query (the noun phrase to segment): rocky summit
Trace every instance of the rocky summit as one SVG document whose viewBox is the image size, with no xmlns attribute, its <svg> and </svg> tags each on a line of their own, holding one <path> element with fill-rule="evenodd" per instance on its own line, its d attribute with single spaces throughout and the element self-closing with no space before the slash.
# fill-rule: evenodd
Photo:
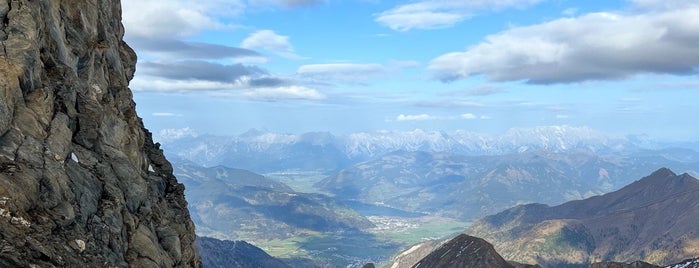
<svg viewBox="0 0 699 268">
<path fill-rule="evenodd" d="M 121 23 L 121 8 L 119 0 L 0 0 L 0 162 L 0 267 L 200 267 L 200 260 L 194 246 L 194 229 L 183 194 L 184 188 L 173 175 L 171 166 L 137 115 L 128 84 L 134 74 L 136 58 L 134 51 L 122 40 L 124 29 Z"/>
<path fill-rule="evenodd" d="M 511 263 L 505 260 L 497 253 L 492 245 L 483 239 L 463 234 L 460 234 L 431 253 L 414 265 L 413 268 L 430 268 L 428 267 L 453 268 L 481 267 L 485 268 L 496 267 L 504 268 L 537 267 L 539 266 L 534 266 L 515 263 Z"/>
</svg>

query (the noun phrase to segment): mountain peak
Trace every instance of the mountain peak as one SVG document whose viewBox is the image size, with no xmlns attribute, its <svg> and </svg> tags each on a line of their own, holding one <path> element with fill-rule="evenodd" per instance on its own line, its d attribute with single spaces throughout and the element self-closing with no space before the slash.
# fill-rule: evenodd
<svg viewBox="0 0 699 268">
<path fill-rule="evenodd" d="M 413 266 L 413 268 L 420 267 L 420 268 L 439 267 L 502 267 L 506 268 L 515 267 L 503 259 L 495 250 L 493 245 L 482 239 L 464 234 L 460 234 L 431 253 Z"/>
<path fill-rule="evenodd" d="M 643 191 L 653 193 L 653 196 L 681 191 L 684 191 L 691 188 L 699 187 L 699 180 L 693 177 L 688 174 L 678 175 L 668 168 L 661 168 L 651 174 L 621 189 L 619 192 L 626 193 L 631 190 L 638 190 L 643 189 Z"/>
<path fill-rule="evenodd" d="M 663 178 L 674 177 L 678 175 L 668 168 L 664 167 L 663 167 L 654 172 L 650 175 L 648 177 L 659 178 Z"/>
</svg>

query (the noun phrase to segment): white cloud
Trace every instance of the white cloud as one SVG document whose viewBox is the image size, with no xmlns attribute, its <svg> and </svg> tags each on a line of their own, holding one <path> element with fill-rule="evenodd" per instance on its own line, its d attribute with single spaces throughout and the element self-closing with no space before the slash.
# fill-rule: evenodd
<svg viewBox="0 0 699 268">
<path fill-rule="evenodd" d="M 570 17 L 576 15 L 579 11 L 579 9 L 577 8 L 567 8 L 561 12 L 562 15 Z"/>
<path fill-rule="evenodd" d="M 251 35 L 242 41 L 241 47 L 249 49 L 264 49 L 272 52 L 282 57 L 292 59 L 303 59 L 305 58 L 296 54 L 292 45 L 290 44 L 288 36 L 280 35 L 270 30 L 261 30 L 251 34 Z"/>
<path fill-rule="evenodd" d="M 153 77 L 135 77 L 130 86 L 135 91 L 185 92 L 193 92 L 197 91 L 204 92 L 217 96 L 236 98 L 242 96 L 249 99 L 270 101 L 281 100 L 323 100 L 327 97 L 315 89 L 304 86 L 294 85 L 263 86 L 267 84 L 276 84 L 271 82 L 255 82 L 255 79 L 248 77 L 242 77 L 238 80 L 231 82 L 223 82 L 200 80 L 179 80 L 165 79 Z M 156 112 L 151 115 L 161 117 L 172 116 L 183 116 L 178 114 L 163 112 Z"/>
<path fill-rule="evenodd" d="M 204 30 L 238 28 L 238 26 L 223 22 L 239 16 L 250 8 L 263 6 L 292 8 L 309 6 L 323 3 L 323 0 L 211 0 L 204 1 L 189 0 L 122 0 L 123 12 L 123 23 L 126 29 L 127 35 L 131 35 L 147 37 L 171 37 L 176 36 L 183 37 L 190 36 Z"/>
<path fill-rule="evenodd" d="M 402 122 L 403 121 L 418 121 L 433 120 L 437 119 L 437 117 L 427 114 L 407 115 L 401 114 L 396 117 L 396 121 Z"/>
<path fill-rule="evenodd" d="M 407 31 L 415 29 L 432 29 L 449 27 L 472 16 L 475 11 L 486 9 L 500 9 L 512 7 L 522 7 L 538 3 L 544 0 L 487 0 L 465 1 L 441 0 L 426 0 L 397 6 L 381 13 L 376 16 L 376 21 L 387 26 L 392 29 L 398 31 Z"/>
<path fill-rule="evenodd" d="M 476 119 L 479 117 L 471 113 L 465 113 L 467 114 L 462 114 L 459 116 L 463 119 L 470 120 Z"/>
<path fill-rule="evenodd" d="M 130 83 L 130 88 L 135 91 L 149 91 L 172 92 L 208 91 L 222 90 L 239 89 L 246 88 L 249 80 L 249 78 L 242 78 L 236 81 L 232 82 L 209 81 L 203 80 L 177 80 L 161 78 L 149 76 L 135 76 L 133 80 Z"/>
<path fill-rule="evenodd" d="M 689 7 L 696 6 L 699 4 L 696 0 L 628 0 L 637 7 L 640 8 L 652 10 L 667 9 L 676 9 Z"/>
<path fill-rule="evenodd" d="M 438 77 L 443 80 L 461 79 L 474 75 L 483 75 L 494 81 L 509 81 L 524 80 L 530 83 L 545 84 L 597 80 L 620 79 L 643 73 L 672 74 L 689 74 L 699 65 L 699 26 L 699 5 L 690 5 L 681 9 L 642 13 L 633 15 L 612 13 L 592 13 L 580 17 L 559 19 L 545 23 L 526 27 L 517 27 L 488 37 L 482 42 L 462 52 L 447 53 L 431 61 L 428 68 L 436 72 Z"/>
<path fill-rule="evenodd" d="M 284 86 L 282 87 L 266 88 L 262 88 L 254 89 L 248 92 L 243 93 L 243 95 L 251 99 L 262 100 L 276 100 L 291 99 L 314 100 L 321 100 L 326 98 L 323 94 L 314 89 L 302 86 Z"/>
<path fill-rule="evenodd" d="M 460 119 L 467 120 L 474 120 L 479 119 L 483 120 L 492 119 L 491 117 L 485 115 L 481 116 L 476 115 L 471 113 L 467 113 L 457 116 L 437 116 L 426 114 L 401 114 L 396 117 L 395 121 L 401 122 L 410 121 L 417 121 L 440 120 L 456 120 Z"/>
<path fill-rule="evenodd" d="M 337 63 L 333 64 L 320 64 L 302 65 L 297 70 L 298 75 L 319 79 L 326 79 L 347 82 L 353 82 L 364 81 L 384 75 L 389 70 L 381 64 L 370 63 L 364 64 L 342 63 Z"/>
<path fill-rule="evenodd" d="M 243 7 L 242 2 L 236 0 L 230 1 L 212 1 L 202 5 L 199 1 L 187 0 L 171 0 L 167 1 L 157 0 L 122 0 L 123 14 L 123 23 L 125 27 L 127 35 L 131 35 L 149 37 L 157 37 L 188 36 L 203 30 L 228 27 L 226 25 L 215 18 L 212 14 L 225 10 L 231 13 L 236 14 L 242 11 Z"/>
<path fill-rule="evenodd" d="M 387 25 L 390 28 L 397 31 L 408 31 L 414 29 L 433 29 L 449 27 L 467 18 L 468 14 L 464 14 L 445 12 L 440 12 L 427 10 L 421 11 L 409 11 L 402 10 L 400 6 L 399 8 L 386 11 L 380 14 L 376 19 L 377 22 Z"/>
</svg>

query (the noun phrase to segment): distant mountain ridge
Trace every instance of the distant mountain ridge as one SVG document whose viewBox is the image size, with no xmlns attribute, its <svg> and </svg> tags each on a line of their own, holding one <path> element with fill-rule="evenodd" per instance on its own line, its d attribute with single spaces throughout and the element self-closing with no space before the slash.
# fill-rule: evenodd
<svg viewBox="0 0 699 268">
<path fill-rule="evenodd" d="M 410 151 L 447 152 L 468 155 L 495 155 L 539 151 L 558 152 L 587 151 L 595 153 L 627 152 L 657 147 L 657 143 L 638 137 L 622 137 L 610 135 L 584 127 L 556 126 L 545 126 L 532 128 L 514 128 L 500 135 L 493 135 L 461 130 L 451 132 L 418 130 L 408 131 L 385 131 L 354 133 L 342 136 L 337 136 L 327 132 L 313 132 L 302 134 L 283 134 L 252 130 L 237 136 L 228 136 L 197 135 L 188 131 L 163 130 L 156 139 L 161 141 L 169 157 L 189 160 L 204 166 L 225 165 L 260 172 L 274 171 L 285 169 L 320 169 L 333 170 L 399 150 Z M 699 159 L 699 153 L 695 153 L 695 157 Z"/>
<path fill-rule="evenodd" d="M 466 231 L 470 234 L 481 237 L 493 243 L 498 251 L 507 259 L 528 263 L 536 263 L 546 266 L 555 266 L 561 263 L 582 264 L 604 261 L 631 262 L 639 259 L 650 263 L 661 264 L 676 263 L 684 259 L 699 256 L 699 226 L 697 222 L 699 213 L 699 180 L 687 174 L 677 175 L 668 169 L 663 168 L 617 191 L 552 207 L 540 204 L 534 204 L 519 206 L 479 220 Z"/>
<path fill-rule="evenodd" d="M 373 227 L 372 223 L 350 208 L 326 196 L 315 194 L 299 193 L 284 184 L 246 170 L 218 167 L 206 168 L 191 164 L 174 163 L 174 173 L 186 186 L 186 194 L 193 221 L 197 224 L 197 234 L 228 240 L 285 238 L 309 231 L 324 232 L 346 232 Z"/>
<path fill-rule="evenodd" d="M 556 204 L 604 193 L 623 186 L 633 180 L 651 172 L 659 166 L 668 166 L 689 172 L 698 166 L 654 156 L 621 157 L 617 156 L 601 156 L 586 152 L 564 153 L 535 152 L 493 156 L 469 156 L 447 153 L 413 152 L 399 151 L 346 168 L 316 184 L 318 188 L 334 194 L 338 197 L 371 204 L 377 203 L 414 212 L 422 212 L 469 220 L 474 220 L 516 205 L 534 202 Z"/>
</svg>

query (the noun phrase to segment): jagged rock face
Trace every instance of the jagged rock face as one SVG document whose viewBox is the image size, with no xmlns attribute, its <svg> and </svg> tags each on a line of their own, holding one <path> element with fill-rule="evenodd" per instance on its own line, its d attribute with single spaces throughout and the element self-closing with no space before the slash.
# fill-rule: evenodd
<svg viewBox="0 0 699 268">
<path fill-rule="evenodd" d="M 183 195 L 183 187 L 172 174 L 172 168 L 137 116 L 128 83 L 133 76 L 137 55 L 122 40 L 121 9 L 119 0 L 0 0 L 0 267 L 26 267 L 34 265 L 42 267 L 200 267 L 200 262 L 194 246 L 195 235 Z"/>
</svg>

